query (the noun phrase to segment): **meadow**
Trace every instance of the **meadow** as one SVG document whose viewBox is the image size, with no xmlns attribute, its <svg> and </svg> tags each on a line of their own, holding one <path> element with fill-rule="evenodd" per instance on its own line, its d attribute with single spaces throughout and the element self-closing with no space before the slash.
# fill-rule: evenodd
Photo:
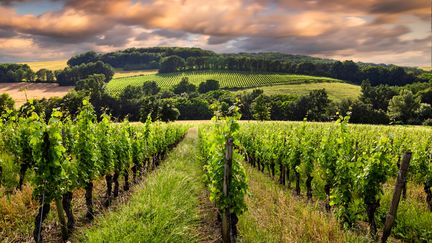
<svg viewBox="0 0 432 243">
<path fill-rule="evenodd" d="M 264 95 L 291 95 L 300 96 L 307 95 L 310 91 L 320 89 L 325 89 L 328 94 L 329 98 L 334 101 L 339 101 L 343 99 L 352 98 L 357 98 L 361 94 L 361 90 L 360 86 L 355 85 L 346 83 L 332 82 L 325 82 L 321 83 L 289 84 L 259 87 L 264 91 Z M 251 88 L 247 89 L 236 91 L 236 93 L 249 92 L 255 88 Z"/>
</svg>

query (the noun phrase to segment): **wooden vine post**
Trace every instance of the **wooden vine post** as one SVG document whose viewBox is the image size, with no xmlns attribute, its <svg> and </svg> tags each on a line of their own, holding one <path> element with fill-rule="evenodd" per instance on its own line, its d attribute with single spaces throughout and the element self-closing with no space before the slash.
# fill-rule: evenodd
<svg viewBox="0 0 432 243">
<path fill-rule="evenodd" d="M 226 149 L 224 169 L 223 191 L 225 198 L 228 198 L 232 179 L 232 170 L 233 148 L 233 139 L 229 138 L 226 143 Z M 222 213 L 222 236 L 223 242 L 227 243 L 231 243 L 235 242 L 235 224 L 233 224 L 235 216 L 230 211 L 231 205 L 228 205 Z"/>
<path fill-rule="evenodd" d="M 382 237 L 381 242 L 387 242 L 388 237 L 390 236 L 392 227 L 394 223 L 397 211 L 398 206 L 400 201 L 401 194 L 406 181 L 407 172 L 411 158 L 412 154 L 413 153 L 409 151 L 404 153 L 400 167 L 399 173 L 397 179 L 391 204 L 388 214 L 387 214 Z"/>
</svg>

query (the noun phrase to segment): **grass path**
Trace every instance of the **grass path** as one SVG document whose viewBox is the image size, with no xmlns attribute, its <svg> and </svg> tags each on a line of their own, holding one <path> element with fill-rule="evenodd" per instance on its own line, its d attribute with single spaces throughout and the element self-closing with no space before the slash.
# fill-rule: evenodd
<svg viewBox="0 0 432 243">
<path fill-rule="evenodd" d="M 216 222 L 216 213 L 208 198 L 203 180 L 203 174 L 198 156 L 197 135 L 197 129 L 193 128 L 188 133 L 184 140 L 170 153 L 167 158 L 157 170 L 146 178 L 137 188 L 128 203 L 96 219 L 93 226 L 76 234 L 73 241 L 92 242 L 214 242 L 218 240 L 219 232 Z"/>
<path fill-rule="evenodd" d="M 319 209 L 319 205 L 312 203 L 309 204 L 303 200 L 291 195 L 291 193 L 279 185 L 268 176 L 246 164 L 246 170 L 249 180 L 249 194 L 246 198 L 248 209 L 244 214 L 239 217 L 238 227 L 240 236 L 244 242 L 367 242 L 367 239 L 359 238 L 352 233 L 342 230 L 335 218 L 324 212 Z"/>
</svg>

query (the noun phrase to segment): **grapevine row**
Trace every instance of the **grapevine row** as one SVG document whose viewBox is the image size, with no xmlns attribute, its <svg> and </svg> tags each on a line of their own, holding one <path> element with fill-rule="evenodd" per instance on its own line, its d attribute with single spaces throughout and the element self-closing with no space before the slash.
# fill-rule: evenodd
<svg viewBox="0 0 432 243">
<path fill-rule="evenodd" d="M 42 223 L 50 211 L 50 202 L 55 201 L 64 240 L 75 225 L 71 202 L 74 190 L 84 187 L 87 209 L 86 216 L 89 220 L 93 220 L 93 182 L 100 177 L 105 177 L 107 188 L 105 206 L 109 206 L 113 197 L 117 197 L 119 193 L 119 177 L 123 176 L 125 182 L 123 186 L 124 191 L 129 189 L 129 174 L 131 170 L 134 183 L 143 173 L 154 169 L 169 150 L 182 138 L 186 131 L 186 127 L 182 125 L 168 125 L 157 123 L 152 123 L 149 118 L 145 124 L 132 125 L 125 121 L 121 123 L 112 123 L 109 115 L 103 115 L 98 123 L 92 105 L 85 99 L 76 121 L 64 117 L 60 111 L 53 111 L 50 121 L 46 122 L 34 112 L 30 111 L 27 117 L 16 117 L 11 114 L 6 115 L 0 123 L 0 150 L 12 157 L 20 166 L 18 190 L 22 187 L 27 171 L 34 170 L 33 176 L 29 179 L 33 187 L 33 195 L 41 204 L 35 220 L 34 238 L 36 242 L 41 242 Z M 67 224 L 63 212 L 67 213 Z"/>
<path fill-rule="evenodd" d="M 190 82 L 197 85 L 210 79 L 217 80 L 219 81 L 222 88 L 247 88 L 269 86 L 280 84 L 294 84 L 312 82 L 341 82 L 338 80 L 329 78 L 300 75 L 269 73 L 268 74 L 262 73 L 236 72 L 238 73 L 228 72 L 204 71 L 200 72 L 171 73 L 165 74 L 153 74 L 120 78 L 112 80 L 108 85 L 109 91 L 115 95 L 118 95 L 127 85 L 140 86 L 146 81 L 155 81 L 162 89 L 168 89 L 179 83 L 183 77 L 188 77 Z"/>
<path fill-rule="evenodd" d="M 244 199 L 247 189 L 246 173 L 241 163 L 242 158 L 237 149 L 238 143 L 238 136 L 239 125 L 236 120 L 240 116 L 221 118 L 217 117 L 213 118 L 214 124 L 210 126 L 199 127 L 199 137 L 201 154 L 204 162 L 204 168 L 206 177 L 206 181 L 210 192 L 210 200 L 214 202 L 219 211 L 222 219 L 222 235 L 225 243 L 235 241 L 236 231 L 236 224 L 238 220 L 237 216 L 243 213 L 246 209 L 246 205 Z"/>
<path fill-rule="evenodd" d="M 368 126 L 362 125 L 356 126 L 348 125 L 348 117 L 341 117 L 335 124 L 313 123 L 252 123 L 242 124 L 239 134 L 241 152 L 245 155 L 247 161 L 263 172 L 267 171 L 273 177 L 279 176 L 279 182 L 290 187 L 293 182 L 295 194 L 300 195 L 303 182 L 307 197 L 311 201 L 314 189 L 318 190 L 315 195 L 325 200 L 327 210 L 332 209 L 344 228 L 351 228 L 359 217 L 358 205 L 365 209 L 370 228 L 371 236 L 376 237 L 377 230 L 375 215 L 380 206 L 380 202 L 383 194 L 383 185 L 396 176 L 403 152 L 412 150 L 412 157 L 409 172 L 409 179 L 414 183 L 420 183 L 424 186 L 428 207 L 432 212 L 432 134 L 430 129 L 375 126 Z"/>
</svg>

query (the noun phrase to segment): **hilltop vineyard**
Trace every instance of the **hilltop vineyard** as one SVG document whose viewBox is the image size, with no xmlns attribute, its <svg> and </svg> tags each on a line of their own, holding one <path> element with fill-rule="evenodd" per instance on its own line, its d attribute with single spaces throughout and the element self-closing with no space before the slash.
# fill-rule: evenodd
<svg viewBox="0 0 432 243">
<path fill-rule="evenodd" d="M 173 73 L 161 74 L 155 74 L 127 77 L 113 79 L 107 86 L 108 91 L 117 96 L 127 85 L 140 86 L 147 81 L 155 81 L 162 89 L 168 89 L 179 83 L 182 78 L 187 77 L 191 83 L 197 85 L 208 80 L 215 80 L 219 81 L 221 88 L 227 88 L 231 89 L 242 88 L 248 88 L 268 86 L 283 84 L 317 83 L 326 82 L 343 82 L 339 80 L 331 78 L 302 75 L 298 75 L 274 73 L 262 73 L 240 72 L 216 71 L 200 71 L 196 72 Z"/>
<path fill-rule="evenodd" d="M 109 206 L 113 198 L 118 197 L 120 188 L 119 178 L 123 177 L 123 190 L 127 191 L 131 181 L 136 182 L 145 173 L 154 169 L 168 152 L 185 134 L 188 126 L 153 123 L 148 119 L 145 124 L 130 124 L 126 121 L 119 123 L 112 123 L 109 115 L 103 115 L 100 121 L 97 121 L 93 108 L 85 99 L 77 119 L 73 120 L 63 116 L 60 112 L 54 111 L 49 122 L 45 121 L 33 111 L 29 111 L 26 117 L 15 117 L 12 113 L 4 116 L 0 124 L 0 144 L 1 158 L 7 158 L 14 162 L 16 167 L 20 168 L 18 173 L 6 166 L 1 167 L 1 186 L 12 189 L 14 187 L 21 189 L 25 181 L 30 181 L 33 191 L 33 196 L 39 201 L 40 207 L 34 222 L 34 239 L 37 243 L 42 241 L 42 223 L 46 218 L 50 210 L 51 201 L 55 203 L 62 231 L 63 239 L 67 239 L 70 231 L 74 227 L 75 221 L 71 203 L 74 191 L 80 188 L 85 189 L 85 199 L 87 210 L 86 216 L 89 220 L 93 219 L 94 212 L 93 205 L 93 181 L 105 177 L 106 183 L 106 199 L 105 206 Z M 12 178 L 19 178 L 17 184 Z"/>
</svg>

